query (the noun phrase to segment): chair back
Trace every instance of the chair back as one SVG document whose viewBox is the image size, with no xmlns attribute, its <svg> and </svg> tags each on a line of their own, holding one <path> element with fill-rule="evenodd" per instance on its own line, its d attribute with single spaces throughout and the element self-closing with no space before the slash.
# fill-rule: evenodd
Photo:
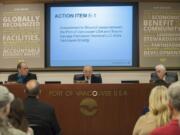
<svg viewBox="0 0 180 135">
<path fill-rule="evenodd" d="M 178 76 L 177 72 L 173 72 L 170 71 L 166 72 L 166 80 L 165 78 L 166 83 L 170 83 L 168 84 L 178 81 Z M 151 75 L 150 82 L 153 83 L 154 83 L 159 80 L 159 79 L 156 73 L 154 72 L 155 73 L 151 73 Z"/>
</svg>

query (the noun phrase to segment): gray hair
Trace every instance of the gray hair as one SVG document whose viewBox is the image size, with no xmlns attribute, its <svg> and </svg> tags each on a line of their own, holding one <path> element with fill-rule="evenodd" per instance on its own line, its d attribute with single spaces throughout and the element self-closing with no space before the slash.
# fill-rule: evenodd
<svg viewBox="0 0 180 135">
<path fill-rule="evenodd" d="M 4 86 L 0 86 L 0 109 L 6 106 L 6 105 L 14 100 L 14 95 L 10 92 L 9 92 L 8 88 Z"/>
<path fill-rule="evenodd" d="M 180 81 L 176 82 L 171 85 L 170 86 L 168 89 L 168 95 L 172 104 L 172 106 L 176 109 L 174 110 L 180 111 Z"/>
<path fill-rule="evenodd" d="M 86 69 L 93 71 L 93 67 L 89 65 L 87 65 L 83 67 L 83 71 Z"/>
<path fill-rule="evenodd" d="M 155 68 L 156 69 L 160 69 L 166 71 L 166 67 L 162 64 L 158 64 L 160 65 L 156 65 Z"/>
</svg>

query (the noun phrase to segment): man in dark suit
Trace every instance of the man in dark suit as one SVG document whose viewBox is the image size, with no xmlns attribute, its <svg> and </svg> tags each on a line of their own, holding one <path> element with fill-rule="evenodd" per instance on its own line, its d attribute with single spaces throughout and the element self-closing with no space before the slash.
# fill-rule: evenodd
<svg viewBox="0 0 180 135">
<path fill-rule="evenodd" d="M 100 74 L 93 74 L 93 70 L 92 66 L 84 66 L 83 70 L 83 74 L 79 74 L 74 76 L 74 82 L 83 81 L 87 81 L 87 83 L 102 83 L 102 79 Z"/>
<path fill-rule="evenodd" d="M 150 82 L 152 82 L 158 84 L 158 83 L 161 84 L 170 84 L 177 81 L 178 79 L 177 73 L 173 72 L 167 72 L 165 66 L 161 64 L 160 64 L 156 66 L 155 69 L 155 73 L 152 73 L 151 76 Z"/>
<path fill-rule="evenodd" d="M 30 80 L 34 79 L 37 80 L 37 79 L 36 75 L 29 72 L 29 69 L 26 63 L 24 62 L 20 62 L 19 64 L 18 62 L 17 69 L 18 72 L 14 74 L 9 75 L 8 78 L 8 82 L 13 82 L 20 83 L 24 84 Z"/>
<path fill-rule="evenodd" d="M 26 116 L 31 126 L 32 125 L 38 125 L 43 127 L 48 127 L 49 131 L 48 135 L 60 135 L 61 130 L 57 121 L 55 113 L 54 108 L 47 104 L 38 100 L 39 98 L 40 91 L 39 82 L 38 84 L 37 80 L 31 80 L 26 83 L 26 91 L 27 97 L 24 101 L 25 111 Z"/>
</svg>

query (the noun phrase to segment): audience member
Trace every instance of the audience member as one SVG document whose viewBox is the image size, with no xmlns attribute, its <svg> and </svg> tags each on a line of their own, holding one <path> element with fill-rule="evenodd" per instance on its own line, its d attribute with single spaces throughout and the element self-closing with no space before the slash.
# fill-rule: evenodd
<svg viewBox="0 0 180 135">
<path fill-rule="evenodd" d="M 144 115 L 139 118 L 136 123 L 133 131 L 133 135 L 149 135 L 150 132 L 157 127 L 159 127 L 165 124 L 169 121 L 169 113 L 167 105 L 168 104 L 167 95 L 167 88 L 164 86 L 157 86 L 152 89 L 152 90 L 149 97 L 149 112 L 148 112 Z"/>
<path fill-rule="evenodd" d="M 79 74 L 74 76 L 74 82 L 79 81 L 83 81 L 84 80 L 88 82 L 89 83 L 102 83 L 102 79 L 100 74 L 93 74 L 93 67 L 91 66 L 84 66 L 83 70 L 83 74 Z"/>
<path fill-rule="evenodd" d="M 180 82 L 175 82 L 177 83 L 173 83 L 168 89 L 169 104 L 167 105 L 169 105 L 171 120 L 168 124 L 162 127 L 156 129 L 150 134 L 153 135 L 180 135 Z"/>
<path fill-rule="evenodd" d="M 25 113 L 28 120 L 31 125 L 37 125 L 49 127 L 53 135 L 59 135 L 61 130 L 57 121 L 53 107 L 52 107 L 49 105 L 38 100 L 39 99 L 40 89 L 39 82 L 38 84 L 37 80 L 29 80 L 26 85 L 26 89 L 27 97 L 24 102 L 25 109 Z"/>
<path fill-rule="evenodd" d="M 9 114 L 10 108 L 10 103 L 14 100 L 14 96 L 13 94 L 9 92 L 7 88 L 3 86 L 0 86 L 0 135 L 26 135 L 25 133 L 17 129 L 16 129 L 11 125 L 10 124 L 8 121 L 7 116 Z"/>
<path fill-rule="evenodd" d="M 177 81 L 178 79 L 177 73 L 173 72 L 167 72 L 165 66 L 161 64 L 160 64 L 156 66 L 155 69 L 155 73 L 152 73 L 151 76 L 150 82 L 157 84 L 163 85 L 167 85 Z"/>
<path fill-rule="evenodd" d="M 15 128 L 27 133 L 27 135 L 33 135 L 33 132 L 32 127 L 31 129 L 28 125 L 28 122 L 25 116 L 24 107 L 23 101 L 19 98 L 15 98 L 13 102 L 11 103 L 10 112 L 8 116 L 10 122 L 13 127 L 15 127 Z"/>
<path fill-rule="evenodd" d="M 34 80 L 33 79 L 37 80 L 37 79 L 36 75 L 29 72 L 29 69 L 26 63 L 24 62 L 20 62 L 19 64 L 18 62 L 17 69 L 17 73 L 9 75 L 8 78 L 8 82 L 13 82 L 20 83 L 24 84 L 30 80 Z"/>
</svg>

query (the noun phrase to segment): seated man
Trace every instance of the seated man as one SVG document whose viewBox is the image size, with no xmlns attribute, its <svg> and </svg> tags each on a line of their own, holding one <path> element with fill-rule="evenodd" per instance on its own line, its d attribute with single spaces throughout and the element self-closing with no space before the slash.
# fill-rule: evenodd
<svg viewBox="0 0 180 135">
<path fill-rule="evenodd" d="M 61 130 L 57 121 L 55 113 L 54 108 L 47 104 L 38 100 L 39 99 L 40 89 L 39 82 L 38 84 L 37 80 L 31 80 L 26 83 L 26 90 L 27 98 L 24 100 L 25 114 L 30 124 L 30 126 L 33 125 L 37 125 L 41 127 L 45 127 L 49 129 L 47 134 L 50 135 L 60 135 L 60 132 Z"/>
<path fill-rule="evenodd" d="M 18 73 L 12 74 L 8 76 L 8 82 L 13 82 L 20 83 L 24 84 L 30 80 L 34 79 L 37 80 L 37 79 L 36 75 L 29 72 L 29 69 L 26 63 L 22 62 L 20 62 L 19 64 L 18 62 L 17 69 Z"/>
<path fill-rule="evenodd" d="M 92 66 L 84 66 L 83 70 L 83 74 L 79 74 L 74 76 L 74 82 L 79 81 L 83 81 L 83 80 L 88 82 L 89 83 L 102 83 L 102 79 L 100 74 L 96 75 L 97 74 L 93 74 L 93 70 Z"/>
<path fill-rule="evenodd" d="M 155 73 L 152 73 L 151 76 L 150 82 L 162 84 L 170 84 L 177 81 L 178 79 L 177 73 L 173 72 L 167 72 L 165 66 L 161 64 L 160 64 L 156 66 L 155 69 Z"/>
</svg>

